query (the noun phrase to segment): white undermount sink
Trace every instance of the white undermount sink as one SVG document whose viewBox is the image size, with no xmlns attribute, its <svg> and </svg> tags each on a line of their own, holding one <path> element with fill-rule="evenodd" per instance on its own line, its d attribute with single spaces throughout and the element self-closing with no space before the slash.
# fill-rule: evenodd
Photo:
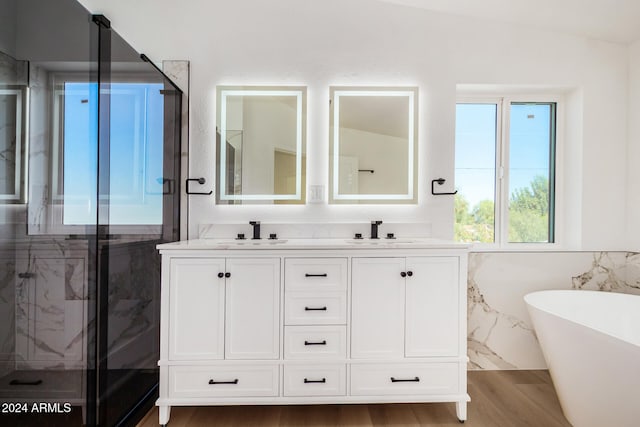
<svg viewBox="0 0 640 427">
<path fill-rule="evenodd" d="M 349 243 L 375 245 L 395 244 L 399 244 L 414 243 L 415 241 L 414 239 L 400 238 L 395 238 L 391 239 L 383 238 L 377 239 L 363 238 L 361 239 L 347 239 L 346 242 Z"/>
<path fill-rule="evenodd" d="M 266 246 L 286 243 L 288 241 L 285 239 L 255 239 L 257 240 L 249 239 L 236 239 L 232 240 L 223 240 L 218 242 L 219 245 L 232 246 Z"/>
</svg>

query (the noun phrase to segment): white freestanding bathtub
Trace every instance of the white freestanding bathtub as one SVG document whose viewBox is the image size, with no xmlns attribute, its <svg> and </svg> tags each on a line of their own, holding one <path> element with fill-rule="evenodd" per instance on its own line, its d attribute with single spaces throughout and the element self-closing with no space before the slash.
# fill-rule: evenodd
<svg viewBox="0 0 640 427">
<path fill-rule="evenodd" d="M 524 298 L 565 416 L 574 427 L 601 427 L 606 426 L 625 427 L 640 426 L 640 296 L 596 291 L 568 290 L 531 292 Z"/>
</svg>

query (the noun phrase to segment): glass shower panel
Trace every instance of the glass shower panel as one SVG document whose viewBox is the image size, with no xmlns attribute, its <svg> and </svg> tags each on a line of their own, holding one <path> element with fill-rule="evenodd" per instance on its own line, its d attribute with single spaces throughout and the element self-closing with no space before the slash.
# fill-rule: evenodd
<svg viewBox="0 0 640 427">
<path fill-rule="evenodd" d="M 181 93 L 149 63 L 145 62 L 120 36 L 111 30 L 110 70 L 101 70 L 100 90 L 110 96 L 101 105 L 108 106 L 108 122 L 100 120 L 100 135 L 109 134 L 108 140 L 101 138 L 99 142 L 99 164 L 102 170 L 99 174 L 99 294 L 101 318 L 99 334 L 103 337 L 99 351 L 100 374 L 99 403 L 99 423 L 113 426 L 129 413 L 152 405 L 157 394 L 159 346 L 160 258 L 155 246 L 159 243 L 178 239 L 178 195 L 175 178 L 179 175 L 179 120 Z"/>
<path fill-rule="evenodd" d="M 65 80 L 90 84 L 98 67 L 92 59 L 91 41 L 96 35 L 88 12 L 73 0 L 13 0 L 2 2 L 0 14 L 11 21 L 11 25 L 3 26 L 0 43 L 18 61 L 0 53 L 0 159 L 0 314 L 3 320 L 0 331 L 0 398 L 2 402 L 22 405 L 22 411 L 0 412 L 0 425 L 80 425 L 84 422 L 91 424 L 95 418 L 92 414 L 91 394 L 87 389 L 91 360 L 89 323 L 91 307 L 92 271 L 95 267 L 95 223 L 67 228 L 62 220 L 65 200 L 54 191 L 53 183 L 63 183 L 57 178 L 63 160 L 56 156 L 65 143 L 64 135 L 72 123 L 88 122 L 87 116 L 70 110 L 64 115 L 63 103 L 74 101 L 89 109 L 97 105 L 97 98 L 88 94 L 76 95 L 76 88 L 64 87 Z M 77 126 L 76 133 L 86 140 L 95 139 L 95 128 Z M 82 194 L 86 200 L 96 200 L 95 192 Z"/>
<path fill-rule="evenodd" d="M 179 192 L 181 92 L 153 66 L 145 61 L 111 29 L 107 18 L 89 14 L 76 0 L 5 0 L 0 3 L 0 215 L 0 341 L 0 403 L 13 403 L 14 413 L 0 412 L 0 425 L 33 426 L 128 425 L 153 404 L 158 381 L 160 260 L 155 245 L 179 239 Z"/>
</svg>

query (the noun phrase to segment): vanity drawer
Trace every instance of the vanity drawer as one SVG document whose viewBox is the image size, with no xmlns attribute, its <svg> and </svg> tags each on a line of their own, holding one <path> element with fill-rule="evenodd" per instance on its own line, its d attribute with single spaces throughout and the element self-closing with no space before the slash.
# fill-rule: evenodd
<svg viewBox="0 0 640 427">
<path fill-rule="evenodd" d="M 351 395 L 365 396 L 370 395 L 420 395 L 453 394 L 458 392 L 459 367 L 458 363 L 424 363 L 422 364 L 355 364 L 351 366 Z"/>
<path fill-rule="evenodd" d="M 347 289 L 347 258 L 285 258 L 285 290 L 335 291 Z"/>
<path fill-rule="evenodd" d="M 346 395 L 346 368 L 344 364 L 339 365 L 309 365 L 287 366 L 284 369 L 284 396 L 342 396 Z"/>
<path fill-rule="evenodd" d="M 284 359 L 338 359 L 346 357 L 346 326 L 333 326 L 286 326 L 284 338 Z"/>
<path fill-rule="evenodd" d="M 285 325 L 291 325 L 336 324 L 346 324 L 347 300 L 347 296 L 345 291 L 339 291 L 337 292 L 323 292 L 319 293 L 311 292 L 286 292 L 285 297 Z"/>
<path fill-rule="evenodd" d="M 169 393 L 171 397 L 245 397 L 278 396 L 279 365 L 258 365 L 226 366 L 175 366 L 169 367 Z"/>
</svg>

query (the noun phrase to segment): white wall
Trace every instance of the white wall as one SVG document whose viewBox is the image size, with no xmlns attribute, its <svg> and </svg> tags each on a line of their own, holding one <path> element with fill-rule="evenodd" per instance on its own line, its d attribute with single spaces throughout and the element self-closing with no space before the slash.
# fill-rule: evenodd
<svg viewBox="0 0 640 427">
<path fill-rule="evenodd" d="M 627 166 L 628 174 L 628 187 L 627 196 L 628 216 L 627 220 L 628 224 L 627 228 L 628 232 L 628 243 L 630 250 L 640 251 L 640 40 L 630 45 L 629 52 L 629 114 Z"/>
<path fill-rule="evenodd" d="M 16 38 L 15 30 L 16 31 L 15 25 L 16 15 L 15 1 L 9 0 L 0 0 L 0 25 L 0 51 L 15 58 Z"/>
<path fill-rule="evenodd" d="M 304 206 L 215 206 L 214 197 L 190 197 L 190 237 L 196 237 L 198 224 L 225 221 L 297 221 L 365 221 L 379 217 L 388 222 L 431 222 L 435 237 L 452 237 L 453 198 L 430 196 L 429 181 L 440 176 L 453 182 L 456 84 L 506 84 L 562 87 L 569 92 L 573 128 L 565 130 L 574 140 L 565 149 L 566 189 L 563 199 L 573 201 L 565 216 L 571 249 L 625 249 L 626 158 L 628 50 L 625 46 L 518 26 L 442 14 L 369 0 L 279 0 L 193 1 L 179 6 L 171 0 L 80 0 L 92 13 L 105 13 L 114 27 L 130 44 L 153 59 L 187 59 L 191 61 L 191 92 L 190 177 L 205 177 L 209 183 L 215 182 L 215 85 L 248 85 L 281 84 L 308 86 L 308 185 L 328 183 L 328 89 L 330 85 L 403 85 L 419 87 L 419 203 L 415 206 L 330 206 L 326 204 L 308 204 Z"/>
</svg>

